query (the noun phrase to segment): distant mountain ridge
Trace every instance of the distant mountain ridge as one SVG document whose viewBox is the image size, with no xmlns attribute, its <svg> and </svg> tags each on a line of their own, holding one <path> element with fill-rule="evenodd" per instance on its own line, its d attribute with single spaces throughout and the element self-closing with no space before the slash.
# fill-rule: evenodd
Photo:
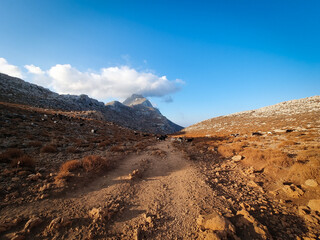
<svg viewBox="0 0 320 240">
<path fill-rule="evenodd" d="M 0 101 L 23 104 L 43 108 L 71 111 L 95 111 L 100 112 L 104 120 L 113 122 L 119 125 L 136 130 L 153 133 L 166 134 L 173 133 L 181 130 L 182 127 L 172 122 L 162 115 L 159 110 L 153 107 L 151 103 L 147 99 L 140 95 L 134 94 L 122 103 L 116 101 L 105 104 L 89 97 L 83 94 L 81 95 L 58 94 L 40 86 L 26 82 L 21 79 L 13 77 L 0 73 Z"/>
</svg>

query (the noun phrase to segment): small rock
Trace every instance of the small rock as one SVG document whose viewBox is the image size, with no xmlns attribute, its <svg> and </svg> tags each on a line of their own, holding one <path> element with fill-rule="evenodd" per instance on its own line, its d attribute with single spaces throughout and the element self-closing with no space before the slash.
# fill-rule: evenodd
<svg viewBox="0 0 320 240">
<path fill-rule="evenodd" d="M 213 214 L 205 215 L 200 215 L 197 220 L 197 224 L 198 224 L 200 228 L 205 229 L 216 231 L 229 231 L 234 233 L 235 232 L 235 228 L 229 220 L 228 220 L 222 216 L 215 212 L 211 213 Z"/>
<path fill-rule="evenodd" d="M 13 182 L 17 182 L 20 181 L 20 178 L 18 177 L 14 177 L 11 179 Z"/>
<path fill-rule="evenodd" d="M 309 208 L 315 211 L 316 211 L 320 212 L 320 199 L 311 199 L 313 200 L 309 200 L 308 205 Z"/>
<path fill-rule="evenodd" d="M 39 178 L 39 176 L 35 174 L 30 174 L 29 176 L 28 174 L 27 180 L 32 181 L 37 181 Z"/>
<path fill-rule="evenodd" d="M 58 217 L 54 219 L 50 222 L 50 223 L 48 227 L 48 231 L 51 232 L 62 227 L 64 227 L 70 224 L 71 222 L 70 220 L 62 217 Z"/>
<path fill-rule="evenodd" d="M 28 220 L 24 227 L 23 232 L 30 232 L 30 231 L 33 227 L 37 226 L 43 222 L 43 220 L 37 217 L 31 217 L 33 218 L 29 219 L 29 222 Z"/>
<path fill-rule="evenodd" d="M 19 223 L 20 223 L 22 219 L 18 218 L 14 219 L 8 219 L 4 220 L 6 221 L 0 222 L 0 233 L 3 232 L 10 230 L 11 228 L 15 226 Z"/>
<path fill-rule="evenodd" d="M 290 197 L 294 198 L 298 198 L 302 196 L 304 193 L 304 191 L 295 185 L 293 184 L 289 185 L 284 185 L 283 189 L 286 194 Z"/>
<path fill-rule="evenodd" d="M 25 235 L 23 233 L 19 232 L 17 233 L 15 233 L 11 238 L 11 240 L 24 240 L 25 239 Z"/>
<path fill-rule="evenodd" d="M 244 157 L 240 155 L 236 155 L 232 157 L 232 159 L 234 162 L 238 162 L 242 160 L 243 158 Z"/>
<path fill-rule="evenodd" d="M 104 222 L 107 215 L 108 214 L 106 210 L 100 207 L 98 208 L 94 208 L 89 211 L 89 216 L 92 218 L 94 222 L 98 222 L 99 221 Z"/>
<path fill-rule="evenodd" d="M 237 226 L 248 225 L 248 223 L 251 223 L 253 226 L 255 233 L 259 235 L 261 239 L 273 239 L 268 231 L 267 227 L 263 225 L 254 218 L 249 212 L 244 209 L 241 209 L 243 210 L 237 212 L 237 215 L 241 215 L 244 217 L 238 221 Z"/>
<path fill-rule="evenodd" d="M 317 181 L 313 179 L 309 179 L 305 181 L 305 185 L 311 187 L 317 187 L 318 185 Z"/>
<path fill-rule="evenodd" d="M 310 209 L 306 206 L 300 206 L 299 205 L 298 210 L 299 215 L 303 216 L 309 214 L 310 214 Z"/>
</svg>

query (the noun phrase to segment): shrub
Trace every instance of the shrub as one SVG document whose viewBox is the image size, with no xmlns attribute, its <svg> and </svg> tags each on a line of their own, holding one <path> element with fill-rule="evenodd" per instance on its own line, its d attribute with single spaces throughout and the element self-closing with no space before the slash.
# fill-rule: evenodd
<svg viewBox="0 0 320 240">
<path fill-rule="evenodd" d="M 97 172 L 103 169 L 104 168 L 108 168 L 110 164 L 110 163 L 107 159 L 100 157 L 102 156 L 91 155 L 89 156 L 84 157 L 82 161 L 82 165 L 85 171 L 88 172 Z"/>
<path fill-rule="evenodd" d="M 57 152 L 57 147 L 55 145 L 51 144 L 47 145 L 46 145 L 41 148 L 40 152 L 45 153 L 53 153 Z"/>
<path fill-rule="evenodd" d="M 35 163 L 34 159 L 29 156 L 25 155 L 21 156 L 17 158 L 12 159 L 11 162 L 11 166 L 14 167 L 19 166 L 23 167 L 27 167 L 34 168 L 35 167 Z"/>
<path fill-rule="evenodd" d="M 222 156 L 226 158 L 231 157 L 235 154 L 235 152 L 233 148 L 229 145 L 220 145 L 218 148 L 218 153 Z"/>
<path fill-rule="evenodd" d="M 283 167 L 287 167 L 291 165 L 293 163 L 290 159 L 287 154 L 280 151 L 279 150 L 271 149 L 264 150 L 252 148 L 246 148 L 242 153 L 245 157 L 245 161 L 248 163 L 261 165 L 262 164 L 266 166 L 267 165 L 274 165 Z"/>
<path fill-rule="evenodd" d="M 320 182 L 320 174 L 319 176 L 320 167 L 319 165 L 315 165 L 311 163 L 299 163 L 297 162 L 291 167 L 289 172 L 289 176 L 292 180 L 296 181 L 300 184 L 304 183 L 307 179 L 314 179 Z"/>
<path fill-rule="evenodd" d="M 30 147 L 41 147 L 42 146 L 42 142 L 38 141 L 33 141 L 28 144 Z"/>
<path fill-rule="evenodd" d="M 72 146 L 70 147 L 68 147 L 66 151 L 69 153 L 79 153 L 80 151 L 80 150 Z"/>
<path fill-rule="evenodd" d="M 125 148 L 124 150 L 124 146 L 119 145 L 116 145 L 112 146 L 109 150 L 112 152 L 124 152 Z"/>
<path fill-rule="evenodd" d="M 11 161 L 13 159 L 20 157 L 24 155 L 23 151 L 22 151 L 19 149 L 15 148 L 11 148 L 4 152 L 5 153 L 0 154 L 0 162 L 6 162 L 6 163 Z"/>
<path fill-rule="evenodd" d="M 69 161 L 68 161 L 62 164 L 60 168 L 60 173 L 63 173 L 70 172 L 81 169 L 82 166 L 81 161 L 77 160 L 71 160 Z"/>
</svg>

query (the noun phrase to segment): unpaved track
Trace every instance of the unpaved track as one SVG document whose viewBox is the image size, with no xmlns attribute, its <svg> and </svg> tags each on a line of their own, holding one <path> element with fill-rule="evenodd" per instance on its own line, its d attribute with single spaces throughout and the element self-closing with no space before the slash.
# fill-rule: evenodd
<svg viewBox="0 0 320 240">
<path fill-rule="evenodd" d="M 182 153 L 174 149 L 169 141 L 157 143 L 153 148 L 161 150 L 166 153 L 164 157 L 155 156 L 151 154 L 151 150 L 139 155 L 127 157 L 113 170 L 89 183 L 86 187 L 69 192 L 64 196 L 18 206 L 8 206 L 1 210 L 1 216 L 19 216 L 27 220 L 31 215 L 39 216 L 46 220 L 28 235 L 26 239 L 42 239 L 46 227 L 54 217 L 65 217 L 72 220 L 72 225 L 49 236 L 58 239 L 132 239 L 137 237 L 151 239 L 195 239 L 197 234 L 195 218 L 204 210 L 212 208 L 214 201 L 214 194 L 204 180 L 201 174 L 183 157 Z M 109 203 L 115 203 L 117 209 L 106 223 L 93 224 L 88 215 L 89 210 L 95 207 L 104 207 Z M 142 173 L 138 178 L 130 179 L 128 175 L 137 168 Z"/>
</svg>

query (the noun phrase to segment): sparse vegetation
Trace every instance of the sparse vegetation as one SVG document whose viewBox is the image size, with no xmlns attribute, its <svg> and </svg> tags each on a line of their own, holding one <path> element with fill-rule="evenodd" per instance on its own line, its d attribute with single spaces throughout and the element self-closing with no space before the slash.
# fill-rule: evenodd
<svg viewBox="0 0 320 240">
<path fill-rule="evenodd" d="M 19 150 L 21 149 L 12 148 L 7 150 L 1 154 L 0 155 L 0 162 L 4 162 L 7 163 L 13 160 L 14 159 L 18 158 L 24 155 L 23 151 Z"/>
<path fill-rule="evenodd" d="M 57 152 L 57 148 L 56 145 L 50 144 L 48 145 L 43 146 L 40 150 L 40 152 L 45 153 L 55 153 Z"/>
<path fill-rule="evenodd" d="M 29 156 L 25 155 L 21 156 L 17 158 L 12 159 L 11 162 L 11 166 L 14 167 L 28 167 L 33 168 L 35 167 L 35 163 L 34 159 Z"/>
</svg>

